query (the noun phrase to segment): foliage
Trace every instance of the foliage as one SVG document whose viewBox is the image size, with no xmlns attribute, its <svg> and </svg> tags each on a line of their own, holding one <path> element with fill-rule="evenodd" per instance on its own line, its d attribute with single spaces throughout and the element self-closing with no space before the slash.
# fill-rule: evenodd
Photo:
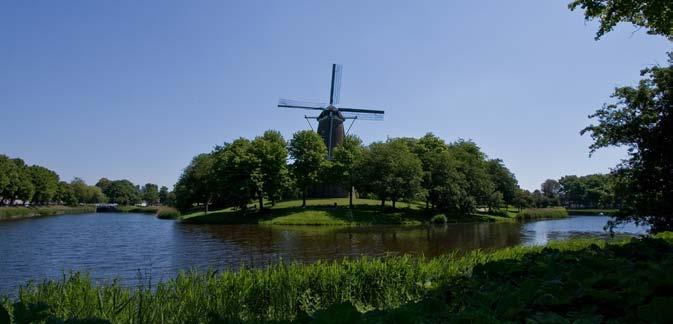
<svg viewBox="0 0 673 324">
<path fill-rule="evenodd" d="M 571 175 L 565 176 L 558 180 L 561 186 L 560 193 L 561 201 L 564 206 L 579 208 L 610 208 L 618 204 L 615 197 L 614 180 L 611 175 L 599 174 L 591 174 L 593 175 L 579 176 Z"/>
<path fill-rule="evenodd" d="M 303 202 L 302 206 L 305 206 L 305 203 L 308 187 L 318 182 L 318 177 L 322 168 L 326 162 L 327 149 L 322 138 L 317 133 L 310 131 L 300 131 L 294 134 L 289 146 L 289 153 L 293 160 L 292 167 L 292 172 L 297 185 L 302 190 L 302 198 Z"/>
<path fill-rule="evenodd" d="M 204 203 L 206 210 L 216 191 L 215 181 L 213 168 L 214 160 L 212 155 L 203 153 L 194 157 L 189 165 L 184 170 L 175 186 L 176 204 L 179 209 L 188 209 L 195 203 Z"/>
<path fill-rule="evenodd" d="M 86 213 L 91 213 L 96 211 L 95 206 L 79 206 L 75 207 L 61 206 L 40 206 L 38 207 L 0 207 L 0 220 L 6 219 L 23 218 L 27 217 L 46 216 L 65 214 Z"/>
<path fill-rule="evenodd" d="M 290 321 L 322 323 L 343 322 L 426 322 L 666 322 L 671 318 L 672 302 L 669 291 L 673 283 L 667 272 L 673 264 L 672 234 L 611 244 L 593 240 L 577 240 L 553 243 L 546 247 L 518 247 L 489 252 L 477 251 L 428 259 L 405 256 L 322 262 L 307 265 L 278 263 L 262 269 L 231 271 L 188 272 L 154 286 L 124 287 L 115 282 L 95 286 L 87 276 L 75 273 L 58 280 L 25 286 L 17 299 L 4 301 L 5 313 L 23 319 L 29 317 L 96 318 L 114 323 L 141 322 L 181 323 L 186 322 Z"/>
<path fill-rule="evenodd" d="M 276 201 L 281 198 L 281 192 L 290 184 L 289 172 L 287 166 L 287 158 L 288 154 L 286 141 L 278 131 L 272 130 L 268 130 L 261 136 L 255 138 L 252 143 L 252 148 L 253 154 L 259 164 L 257 167 L 260 178 L 260 184 L 257 189 L 257 192 L 260 208 L 263 208 L 263 199 L 268 198 L 274 206 Z"/>
<path fill-rule="evenodd" d="M 142 198 L 147 204 L 151 205 L 155 205 L 159 203 L 159 190 L 157 184 L 147 183 L 141 188 L 141 192 Z"/>
<path fill-rule="evenodd" d="M 59 179 L 59 176 L 53 171 L 41 166 L 35 165 L 28 167 L 27 171 L 34 188 L 34 193 L 32 199 L 34 203 L 43 204 L 50 202 L 57 192 Z"/>
<path fill-rule="evenodd" d="M 344 139 L 343 144 L 333 149 L 329 173 L 329 177 L 333 182 L 341 185 L 345 190 L 349 192 L 349 207 L 353 207 L 352 201 L 353 197 L 353 188 L 357 181 L 357 170 L 361 165 L 364 154 L 364 147 L 362 146 L 362 142 L 357 136 L 351 135 L 347 135 Z"/>
<path fill-rule="evenodd" d="M 421 183 L 423 172 L 420 159 L 415 155 L 404 141 L 399 139 L 389 139 L 388 141 L 373 143 L 369 146 L 362 160 L 361 166 L 359 168 L 359 185 L 363 190 L 375 193 L 382 203 L 387 199 L 391 200 L 394 208 L 396 207 L 396 202 L 403 199 L 412 200 L 419 196 L 422 188 Z"/>
<path fill-rule="evenodd" d="M 444 214 L 436 214 L 438 215 L 434 215 L 430 220 L 431 223 L 438 224 L 442 224 L 447 223 L 448 219 L 447 218 Z"/>
<path fill-rule="evenodd" d="M 139 190 L 131 181 L 124 179 L 111 181 L 103 178 L 95 185 L 99 187 L 110 203 L 116 203 L 122 205 L 131 205 L 140 203 L 142 198 Z"/>
<path fill-rule="evenodd" d="M 524 209 L 517 214 L 516 217 L 517 219 L 526 220 L 530 219 L 551 218 L 563 218 L 568 216 L 568 213 L 566 209 L 562 207 L 556 207 L 552 208 L 538 208 Z"/>
<path fill-rule="evenodd" d="M 528 265 L 527 256 L 536 253 L 547 256 L 546 261 L 556 261 L 553 256 L 587 248 L 593 243 L 604 245 L 597 241 L 571 241 L 552 245 L 547 251 L 541 247 L 516 247 L 491 252 L 477 251 L 447 255 L 431 259 L 407 256 L 349 259 L 340 261 L 305 264 L 280 262 L 261 269 L 242 268 L 236 271 L 185 272 L 168 281 L 151 286 L 141 284 L 136 287 L 125 287 L 115 281 L 96 285 L 88 276 L 76 273 L 66 276 L 61 280 L 28 285 L 23 288 L 16 299 L 7 301 L 4 305 L 11 314 L 17 302 L 27 305 L 43 304 L 46 313 L 61 318 L 100 318 L 115 323 L 193 323 L 255 321 L 302 321 L 323 318 L 328 314 L 346 311 L 355 318 L 362 316 L 353 312 L 350 306 L 331 306 L 348 303 L 359 312 L 366 312 L 364 319 L 392 314 L 396 317 L 405 315 L 397 311 L 404 309 L 415 308 L 418 302 L 444 291 L 441 295 L 470 294 L 463 289 L 466 285 L 462 278 L 471 274 L 474 267 L 483 264 L 486 269 L 499 260 L 524 259 Z M 413 311 L 416 315 L 436 316 L 453 307 L 454 299 L 449 299 L 445 306 L 424 307 L 426 312 Z M 486 276 L 478 282 L 492 288 L 497 281 L 491 282 Z M 510 292 L 529 292 L 521 288 L 511 288 Z M 551 272 L 557 264 L 544 264 L 536 267 L 548 266 Z M 508 268 L 496 267 L 500 272 L 507 272 Z M 567 262 L 565 266 L 570 268 L 577 263 Z M 522 265 L 515 268 L 519 271 L 526 268 Z M 658 280 L 668 280 L 665 275 Z M 599 274 L 592 271 L 594 278 Z"/>
<path fill-rule="evenodd" d="M 502 197 L 502 201 L 506 204 L 513 204 L 517 191 L 519 188 L 518 183 L 513 173 L 506 167 L 501 159 L 493 159 L 486 162 L 487 172 L 488 172 L 495 187 L 495 192 L 501 193 Z"/>
<path fill-rule="evenodd" d="M 163 207 L 159 207 L 156 213 L 157 218 L 164 219 L 175 219 L 179 218 L 180 214 L 180 212 L 176 209 L 175 208 L 162 206 Z"/>
<path fill-rule="evenodd" d="M 670 53 L 669 67 L 654 67 L 643 70 L 642 74 L 648 76 L 635 87 L 621 87 L 616 89 L 613 95 L 615 103 L 605 105 L 590 117 L 597 119 L 598 124 L 593 124 L 584 129 L 582 133 L 589 133 L 594 141 L 591 147 L 592 152 L 600 148 L 611 146 L 624 146 L 628 148 L 629 158 L 625 160 L 614 169 L 616 195 L 622 200 L 621 216 L 616 223 L 632 221 L 650 224 L 652 232 L 673 229 L 673 166 L 673 155 L 670 150 L 673 145 L 673 53 Z"/>
<path fill-rule="evenodd" d="M 596 35 L 597 40 L 605 34 L 611 31 L 619 22 L 629 22 L 637 26 L 647 28 L 648 34 L 661 35 L 673 40 L 673 3 L 669 0 L 574 0 L 568 5 L 571 10 L 579 8 L 584 9 L 585 20 L 600 19 L 600 27 Z"/>
</svg>

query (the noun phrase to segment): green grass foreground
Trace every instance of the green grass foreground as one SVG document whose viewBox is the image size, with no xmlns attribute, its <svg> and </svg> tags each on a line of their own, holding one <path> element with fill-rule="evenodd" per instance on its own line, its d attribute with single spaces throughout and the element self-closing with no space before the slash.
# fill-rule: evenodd
<svg viewBox="0 0 673 324">
<path fill-rule="evenodd" d="M 381 208 L 380 201 L 367 199 L 354 199 L 354 209 L 348 209 L 348 198 L 332 198 L 328 199 L 313 199 L 307 200 L 307 207 L 301 208 L 301 200 L 279 202 L 275 206 L 267 205 L 265 210 L 260 211 L 255 209 L 247 212 L 231 209 L 212 211 L 205 215 L 202 211 L 191 213 L 181 216 L 181 220 L 186 223 L 211 224 L 255 224 L 278 225 L 338 225 L 342 226 L 384 224 L 389 225 L 417 225 L 429 222 L 433 215 L 426 212 L 424 204 L 419 202 L 405 203 L 398 203 L 394 210 L 388 201 L 383 211 Z M 447 222 L 453 223 L 460 222 L 500 221 L 501 217 L 479 214 L 456 217 L 447 217 Z"/>
<path fill-rule="evenodd" d="M 667 233 L 658 237 L 608 243 L 597 240 L 574 240 L 552 243 L 546 247 L 515 247 L 489 252 L 477 251 L 428 259 L 405 256 L 382 258 L 367 258 L 310 264 L 278 264 L 258 270 L 244 269 L 236 271 L 186 272 L 169 281 L 160 283 L 153 289 L 143 286 L 128 289 L 113 281 L 97 286 L 86 275 L 72 274 L 61 280 L 29 285 L 20 290 L 17 299 L 4 298 L 5 315 L 13 314 L 15 323 L 50 320 L 88 320 L 92 323 L 202 323 L 282 321 L 333 323 L 384 323 L 449 322 L 456 321 L 490 323 L 506 321 L 563 322 L 654 322 L 673 318 L 673 277 L 668 275 L 673 263 L 673 234 Z"/>
<path fill-rule="evenodd" d="M 516 219 L 523 220 L 537 219 L 550 218 L 564 218 L 568 216 L 568 212 L 565 208 L 561 207 L 553 207 L 551 208 L 536 208 L 524 209 L 516 215 Z"/>
<path fill-rule="evenodd" d="M 67 214 L 86 213 L 96 212 L 96 206 L 79 206 L 75 207 L 61 206 L 40 206 L 38 207 L 0 207 L 0 220 L 4 220 L 24 218 L 44 216 Z"/>
</svg>

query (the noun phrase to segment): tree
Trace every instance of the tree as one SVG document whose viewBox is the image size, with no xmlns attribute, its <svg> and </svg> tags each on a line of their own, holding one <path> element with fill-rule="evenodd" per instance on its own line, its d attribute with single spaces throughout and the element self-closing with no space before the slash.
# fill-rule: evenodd
<svg viewBox="0 0 673 324">
<path fill-rule="evenodd" d="M 166 186 L 162 186 L 159 191 L 159 201 L 161 205 L 168 205 L 167 203 L 169 191 L 167 187 Z"/>
<path fill-rule="evenodd" d="M 193 206 L 194 203 L 204 203 L 204 212 L 208 213 L 208 207 L 212 200 L 216 192 L 216 183 L 214 175 L 214 159 L 211 154 L 203 153 L 194 157 L 189 165 L 184 170 L 175 186 L 176 205 L 183 211 Z"/>
<path fill-rule="evenodd" d="M 156 205 L 159 201 L 159 192 L 158 187 L 156 184 L 148 183 L 142 187 L 141 191 L 142 195 L 142 199 L 149 205 Z"/>
<path fill-rule="evenodd" d="M 252 145 L 250 140 L 241 137 L 222 149 L 217 150 L 213 152 L 214 160 L 214 167 L 215 180 L 214 185 L 220 195 L 216 197 L 218 201 L 225 204 L 234 206 L 241 209 L 246 209 L 250 200 L 258 194 L 262 195 L 263 187 L 262 173 L 260 167 L 260 162 L 252 151 Z"/>
<path fill-rule="evenodd" d="M 561 188 L 561 186 L 559 182 L 555 180 L 551 179 L 546 179 L 541 185 L 541 191 L 543 195 L 549 198 L 558 198 Z"/>
<path fill-rule="evenodd" d="M 27 168 L 27 173 L 34 188 L 33 200 L 39 204 L 49 203 L 56 194 L 58 188 L 59 176 L 53 171 L 41 166 L 33 165 Z"/>
<path fill-rule="evenodd" d="M 364 153 L 364 147 L 362 146 L 362 142 L 356 135 L 347 135 L 344 139 L 343 144 L 335 148 L 332 153 L 332 157 L 330 175 L 333 180 L 349 192 L 349 208 L 353 208 L 353 190 L 356 180 L 357 169 L 361 163 Z"/>
<path fill-rule="evenodd" d="M 73 189 L 72 185 L 64 181 L 58 182 L 57 192 L 54 198 L 65 205 L 70 206 L 76 206 L 79 202 Z"/>
<path fill-rule="evenodd" d="M 585 20 L 600 19 L 600 27 L 596 35 L 596 40 L 612 30 L 619 22 L 628 22 L 640 27 L 647 28 L 648 34 L 665 36 L 673 41 L 673 3 L 669 0 L 574 0 L 569 5 L 570 10 L 574 10 L 579 7 L 584 10 Z"/>
<path fill-rule="evenodd" d="M 491 180 L 494 184 L 496 192 L 500 192 L 502 196 L 503 201 L 508 204 L 512 204 L 518 188 L 518 183 L 513 173 L 512 174 L 508 168 L 506 168 L 502 160 L 498 159 L 494 159 L 486 161 L 487 172 L 489 173 Z M 490 197 L 493 198 L 493 193 Z"/>
<path fill-rule="evenodd" d="M 534 199 L 533 194 L 526 190 L 525 190 L 518 188 L 515 194 L 515 198 L 513 203 L 518 209 L 520 211 L 524 208 L 534 206 L 535 202 Z"/>
<path fill-rule="evenodd" d="M 468 181 L 466 187 L 467 194 L 469 195 L 476 205 L 487 205 L 493 191 L 495 191 L 495 187 L 487 170 L 486 163 L 486 156 L 473 141 L 459 140 L 449 146 L 449 152 L 458 162 L 457 169 Z M 465 206 L 473 211 L 476 206 L 469 207 Z"/>
<path fill-rule="evenodd" d="M 594 142 L 590 147 L 592 153 L 601 148 L 611 146 L 625 146 L 628 150 L 629 158 L 621 162 L 613 172 L 616 177 L 616 192 L 624 204 L 617 222 L 632 221 L 651 224 L 653 233 L 673 228 L 673 155 L 671 150 L 673 143 L 673 54 L 669 54 L 669 67 L 650 67 L 641 72 L 648 78 L 640 81 L 637 87 L 621 87 L 616 89 L 612 97 L 616 99 L 615 103 L 605 105 L 590 117 L 597 119 L 598 124 L 592 124 L 581 131 L 582 134 L 589 133 Z"/>
<path fill-rule="evenodd" d="M 319 174 L 326 160 L 327 149 L 320 135 L 312 131 L 305 130 L 297 132 L 294 134 L 289 146 L 289 153 L 293 160 L 292 167 L 292 171 L 297 185 L 300 189 L 302 193 L 302 207 L 306 207 L 306 199 L 308 188 L 318 182 Z"/>
<path fill-rule="evenodd" d="M 272 130 L 268 130 L 261 136 L 255 138 L 252 142 L 252 148 L 253 154 L 259 163 L 258 171 L 261 177 L 261 185 L 258 189 L 258 197 L 261 210 L 263 207 L 263 198 L 266 196 L 274 206 L 284 187 L 288 183 L 289 173 L 287 166 L 287 158 L 288 154 L 286 141 L 278 131 Z"/>
<path fill-rule="evenodd" d="M 141 201 L 141 197 L 140 193 L 137 188 L 133 183 L 128 180 L 124 179 L 125 180 L 119 180 L 111 181 L 106 187 L 103 191 L 105 195 L 109 200 L 109 202 L 124 205 L 131 205 L 139 203 Z"/>
<path fill-rule="evenodd" d="M 390 139 L 384 143 L 380 142 L 371 144 L 368 148 L 367 152 L 364 157 L 359 177 L 363 188 L 374 193 L 381 201 L 382 208 L 386 199 L 390 199 L 394 209 L 398 200 L 415 198 L 420 194 L 422 189 L 421 184 L 423 173 L 422 164 L 420 160 L 411 150 L 406 140 Z"/>
</svg>

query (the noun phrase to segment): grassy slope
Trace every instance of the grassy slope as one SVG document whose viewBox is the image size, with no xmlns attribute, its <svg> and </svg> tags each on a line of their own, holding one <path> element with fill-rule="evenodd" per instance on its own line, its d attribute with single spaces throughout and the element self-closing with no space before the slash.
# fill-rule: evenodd
<svg viewBox="0 0 673 324">
<path fill-rule="evenodd" d="M 618 211 L 618 209 L 567 209 L 568 213 L 571 215 L 596 216 L 594 215 L 615 215 Z"/>
<path fill-rule="evenodd" d="M 213 211 L 206 214 L 199 211 L 181 216 L 182 222 L 208 224 L 258 224 L 281 225 L 358 225 L 381 224 L 416 225 L 428 221 L 431 215 L 427 215 L 424 210 L 424 204 L 416 202 L 412 203 L 397 203 L 397 209 L 392 210 L 390 202 L 386 202 L 386 209 L 382 212 L 380 206 L 380 201 L 367 199 L 354 199 L 355 209 L 348 209 L 348 198 L 334 198 L 330 199 L 313 199 L 307 200 L 307 208 L 301 208 L 301 200 L 279 202 L 274 206 L 267 205 L 266 210 L 261 212 L 255 210 L 245 213 L 230 208 L 222 210 Z M 480 214 L 458 217 L 449 217 L 449 222 L 474 222 L 503 220 L 504 218 Z"/>
<path fill-rule="evenodd" d="M 380 323 L 449 322 L 455 321 L 488 323 L 505 321 L 524 322 L 528 319 L 540 322 L 654 321 L 671 317 L 670 276 L 665 275 L 673 262 L 673 246 L 663 240 L 642 239 L 608 245 L 600 240 L 574 240 L 552 243 L 546 247 L 514 247 L 490 252 L 476 251 L 427 259 L 404 256 L 384 258 L 367 258 L 310 264 L 276 264 L 265 268 L 215 272 L 188 272 L 159 285 L 156 289 L 125 287 L 113 282 L 96 286 L 88 277 L 76 274 L 61 280 L 32 285 L 23 290 L 20 299 L 0 301 L 12 314 L 18 309 L 43 307 L 44 311 L 36 315 L 62 318 L 103 318 L 115 323 L 204 323 L 245 321 L 292 320 L 299 322 L 331 322 L 340 317 L 344 323 L 376 322 Z"/>
<path fill-rule="evenodd" d="M 76 207 L 60 206 L 42 206 L 40 207 L 0 207 L 0 220 L 4 220 L 44 216 L 67 214 L 84 213 L 90 213 L 96 210 L 95 206 L 80 206 Z"/>
</svg>

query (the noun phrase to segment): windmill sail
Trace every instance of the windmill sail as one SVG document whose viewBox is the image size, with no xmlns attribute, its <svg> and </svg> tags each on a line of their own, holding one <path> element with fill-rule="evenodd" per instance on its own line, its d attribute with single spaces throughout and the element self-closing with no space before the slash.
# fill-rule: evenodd
<svg viewBox="0 0 673 324">
<path fill-rule="evenodd" d="M 279 99 L 278 106 L 280 108 L 296 108 L 301 109 L 320 110 L 324 110 L 327 106 L 326 104 L 322 103 L 307 102 L 303 101 L 287 99 Z"/>
<path fill-rule="evenodd" d="M 342 66 L 339 64 L 333 64 L 332 75 L 331 87 L 330 92 L 330 105 L 336 105 L 339 103 L 340 97 L 341 78 L 342 70 Z"/>
</svg>

